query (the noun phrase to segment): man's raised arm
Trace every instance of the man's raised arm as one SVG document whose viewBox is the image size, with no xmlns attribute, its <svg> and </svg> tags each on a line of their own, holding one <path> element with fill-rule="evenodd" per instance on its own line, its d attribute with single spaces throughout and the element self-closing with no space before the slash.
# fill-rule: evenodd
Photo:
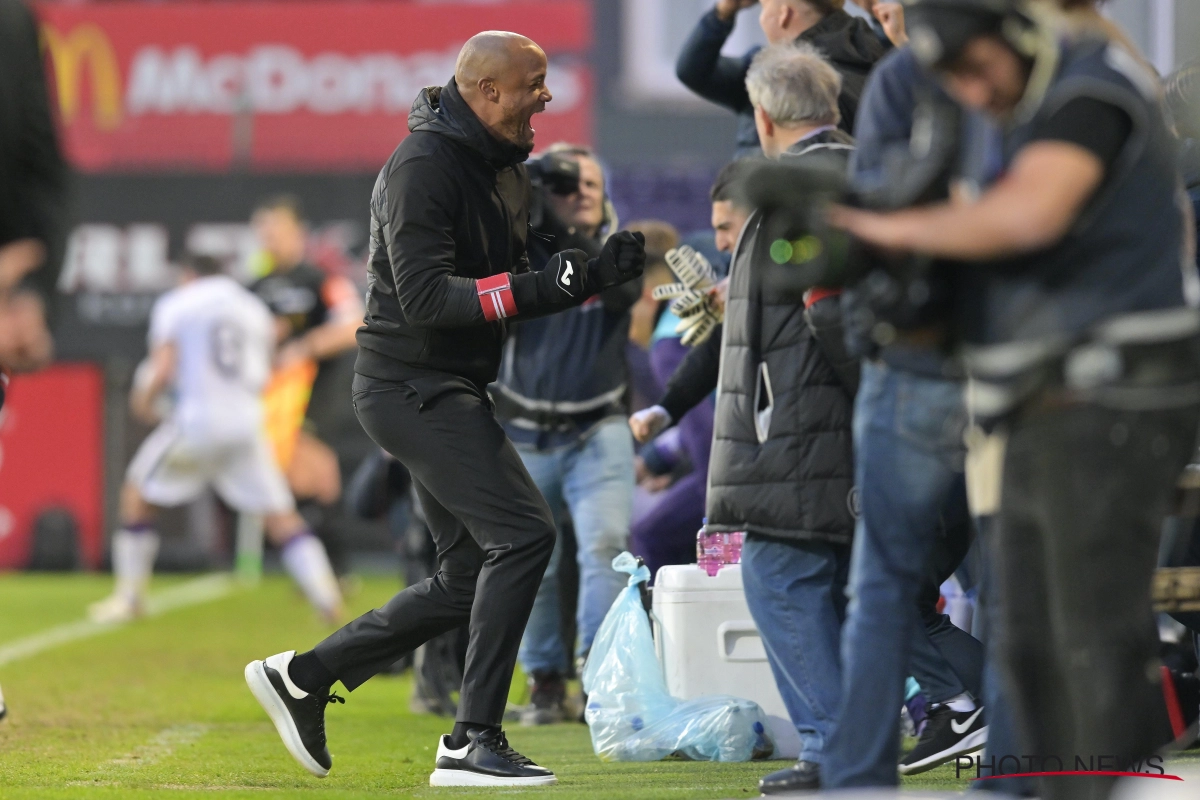
<svg viewBox="0 0 1200 800">
<path fill-rule="evenodd" d="M 479 280 L 453 275 L 455 248 L 452 231 L 453 185 L 433 162 L 418 160 L 401 165 L 391 176 L 381 195 L 387 222 L 383 231 L 400 305 L 410 325 L 429 328 L 458 328 L 488 323 L 513 317 L 528 318 L 549 314 L 579 305 L 593 295 L 640 276 L 644 262 L 644 237 L 624 231 L 610 238 L 599 258 L 589 260 L 583 251 L 571 250 L 556 254 L 544 271 L 515 274 L 505 272 Z"/>
</svg>

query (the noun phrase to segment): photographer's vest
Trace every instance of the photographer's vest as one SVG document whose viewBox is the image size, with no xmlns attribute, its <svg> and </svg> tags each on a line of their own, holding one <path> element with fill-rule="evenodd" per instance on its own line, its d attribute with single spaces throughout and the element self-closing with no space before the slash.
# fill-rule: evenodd
<svg viewBox="0 0 1200 800">
<path fill-rule="evenodd" d="M 973 345 L 966 353 L 972 376 L 983 380 L 982 393 L 971 398 L 982 415 L 1002 412 L 1052 379 L 1062 381 L 1070 369 L 1087 384 L 1119 379 L 1119 354 L 1071 362 L 1074 351 L 1096 344 L 1109 348 L 1175 341 L 1194 335 L 1200 318 L 1188 307 L 1200 299 L 1200 290 L 1185 233 L 1185 198 L 1175 164 L 1175 144 L 1164 119 L 1157 80 L 1125 49 L 1101 39 L 1067 42 L 1061 48 L 1058 68 L 1032 114 L 1005 133 L 1003 158 L 1006 170 L 1043 121 L 1074 98 L 1095 98 L 1123 109 L 1133 122 L 1129 138 L 1101 184 L 1064 239 L 1048 249 L 986 266 L 986 280 L 966 333 Z"/>
</svg>

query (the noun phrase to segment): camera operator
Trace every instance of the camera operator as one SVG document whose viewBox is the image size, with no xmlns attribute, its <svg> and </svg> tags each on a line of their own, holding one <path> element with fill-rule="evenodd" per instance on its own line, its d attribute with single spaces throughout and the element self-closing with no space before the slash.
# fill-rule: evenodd
<svg viewBox="0 0 1200 800">
<path fill-rule="evenodd" d="M 968 109 L 985 112 L 1004 125 L 1002 176 L 973 203 L 939 203 L 889 214 L 835 208 L 830 221 L 877 248 L 982 264 L 962 267 L 983 280 L 965 318 L 972 412 L 997 422 L 1006 436 L 996 554 L 1004 620 L 1003 659 L 1027 747 L 1050 768 L 1090 754 L 1116 756 L 1119 770 L 1158 747 L 1165 719 L 1156 663 L 1157 636 L 1148 601 L 1161 524 L 1176 478 L 1193 450 L 1200 415 L 1197 359 L 1200 319 L 1191 305 L 1200 294 L 1185 237 L 1185 215 L 1170 139 L 1157 98 L 1157 82 L 1127 50 L 1096 36 L 1061 37 L 1036 6 L 1019 0 L 914 0 L 906 9 L 913 52 L 924 65 L 936 71 L 953 97 Z M 1045 778 L 1042 797 L 1103 797 L 1114 779 L 1103 775 Z M 831 785 L 841 788 L 869 783 L 837 763 L 830 768 Z M 861 599 L 850 615 L 873 619 L 888 611 Z"/>
<path fill-rule="evenodd" d="M 981 643 L 937 611 L 939 587 L 961 563 L 972 543 L 964 474 L 966 413 L 961 370 L 948 356 L 948 306 L 955 287 L 940 263 L 906 287 L 892 280 L 879 290 L 877 273 L 844 294 L 843 305 L 854 349 L 866 356 L 855 411 L 856 482 L 861 498 L 850 594 L 857 608 L 873 612 L 852 612 L 843 631 L 843 706 L 828 749 L 829 786 L 839 786 L 850 775 L 857 784 L 893 785 L 896 781 L 899 738 L 889 710 L 904 701 L 904 676 L 912 671 L 929 703 L 929 716 L 917 745 L 898 763 L 899 774 L 917 774 L 977 748 L 988 738 L 988 725 L 976 702 L 982 697 L 983 650 Z M 947 195 L 949 170 L 957 166 L 957 138 L 954 133 L 934 139 L 923 161 L 914 156 L 911 142 L 917 118 L 928 121 L 948 112 L 957 120 L 959 111 L 925 74 L 908 48 L 887 55 L 869 79 L 858 119 L 858 145 L 850 171 L 857 191 L 890 204 L 905 205 L 930 192 Z"/>
<path fill-rule="evenodd" d="M 522 724 L 533 725 L 562 721 L 568 663 L 559 604 L 563 524 L 569 517 L 577 543 L 579 590 L 577 612 L 578 657 L 585 656 L 604 617 L 626 581 L 610 567 L 613 559 L 627 548 L 635 482 L 633 441 L 625 424 L 627 387 L 625 348 L 630 326 L 630 310 L 641 294 L 640 279 L 607 289 L 580 306 L 555 315 L 517 324 L 507 339 L 497 382 L 490 387 L 497 415 L 554 515 L 560 536 L 540 586 L 521 645 L 520 662 L 532 682 L 531 702 L 522 715 Z M 589 148 L 559 143 L 532 165 L 539 191 L 528 250 L 532 270 L 543 270 L 556 252 L 576 248 L 595 258 L 615 222 L 600 163 Z"/>
</svg>

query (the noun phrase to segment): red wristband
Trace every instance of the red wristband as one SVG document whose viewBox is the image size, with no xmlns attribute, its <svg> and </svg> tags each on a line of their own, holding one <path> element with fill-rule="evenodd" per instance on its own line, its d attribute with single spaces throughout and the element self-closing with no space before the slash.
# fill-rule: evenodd
<svg viewBox="0 0 1200 800">
<path fill-rule="evenodd" d="M 511 285 L 511 276 L 508 272 L 476 281 L 477 292 L 485 319 L 490 323 L 517 314 L 517 308 Z"/>
<path fill-rule="evenodd" d="M 817 286 L 807 290 L 803 296 L 804 305 L 806 310 L 818 302 L 829 297 L 833 297 L 841 294 L 841 289 L 821 287 Z"/>
</svg>

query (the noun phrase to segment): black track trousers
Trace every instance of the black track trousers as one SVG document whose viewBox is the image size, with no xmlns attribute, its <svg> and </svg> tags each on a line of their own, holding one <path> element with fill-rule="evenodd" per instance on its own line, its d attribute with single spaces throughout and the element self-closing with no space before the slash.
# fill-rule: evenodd
<svg viewBox="0 0 1200 800">
<path fill-rule="evenodd" d="M 555 543 L 556 531 L 549 508 L 496 419 L 486 395 L 467 380 L 446 374 L 402 382 L 385 381 L 356 374 L 353 385 L 354 410 L 368 435 L 410 471 L 437 549 L 438 572 L 431 578 L 404 589 L 383 606 L 365 614 L 341 628 L 314 648 L 318 659 L 351 691 L 410 651 L 438 635 L 469 624 L 470 634 L 457 720 L 498 726 L 502 721 L 519 646 L 534 599 Z"/>
<path fill-rule="evenodd" d="M 1177 479 L 1195 448 L 1200 409 L 1193 407 L 1146 411 L 1121 411 L 1082 403 L 1024 412 L 1010 423 L 994 557 L 1001 594 L 1000 653 L 1016 721 L 1024 734 L 1023 753 L 1037 754 L 1046 770 L 1064 769 L 1127 770 L 1165 745 L 1170 733 L 1159 674 L 1158 634 L 1150 598 L 1163 521 L 1171 506 Z M 1116 778 L 1101 776 L 1068 776 L 1044 778 L 1039 795 L 1047 800 L 1100 800 L 1109 796 Z"/>
</svg>

